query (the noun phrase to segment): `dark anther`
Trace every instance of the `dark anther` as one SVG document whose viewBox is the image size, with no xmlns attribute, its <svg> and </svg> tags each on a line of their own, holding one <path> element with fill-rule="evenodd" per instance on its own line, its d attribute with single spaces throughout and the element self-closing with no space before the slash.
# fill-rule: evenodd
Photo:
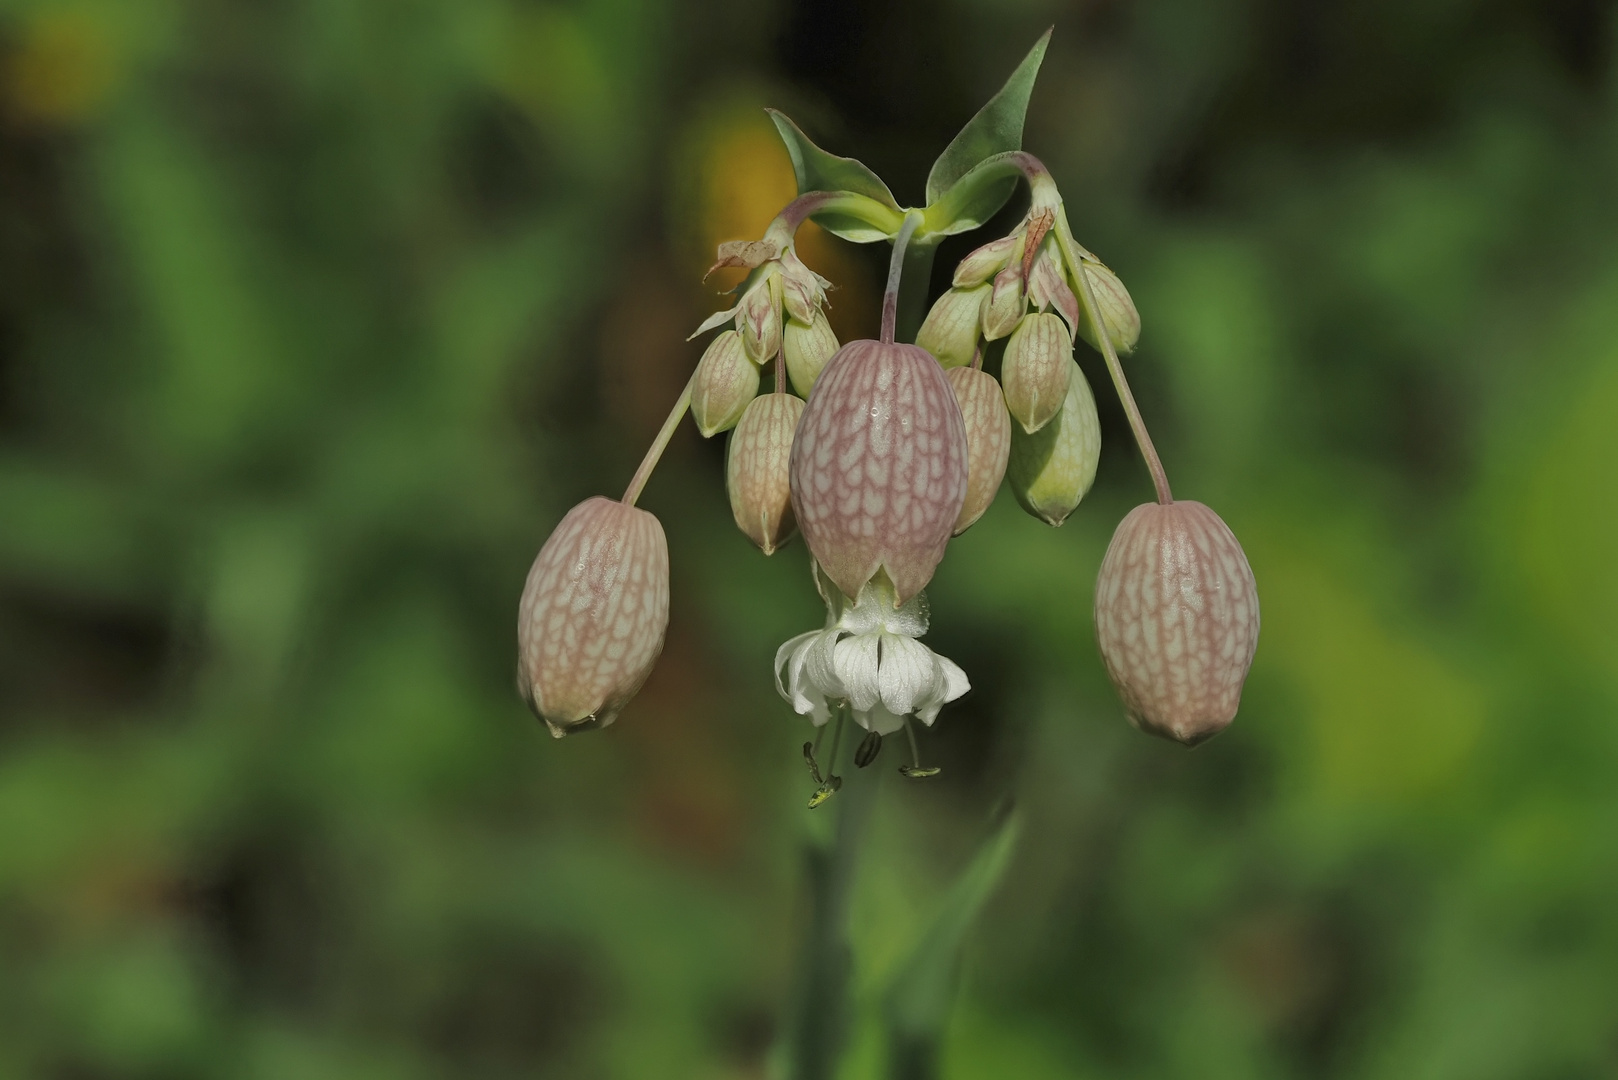
<svg viewBox="0 0 1618 1080">
<path fill-rule="evenodd" d="M 879 755 L 883 740 L 882 735 L 875 731 L 870 731 L 856 750 L 854 761 L 858 768 L 864 768 L 871 764 Z"/>
</svg>

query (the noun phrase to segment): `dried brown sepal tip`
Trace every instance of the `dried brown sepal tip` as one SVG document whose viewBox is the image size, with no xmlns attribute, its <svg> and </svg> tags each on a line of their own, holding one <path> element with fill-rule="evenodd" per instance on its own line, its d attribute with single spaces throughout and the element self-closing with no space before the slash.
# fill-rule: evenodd
<svg viewBox="0 0 1618 1080">
<path fill-rule="evenodd" d="M 662 649 L 669 609 L 669 564 L 666 537 L 653 514 L 604 497 L 593 497 L 573 508 L 556 527 L 532 564 L 520 603 L 518 633 L 518 687 L 530 707 L 557 739 L 578 730 L 609 726 L 644 683 Z"/>
<path fill-rule="evenodd" d="M 790 457 L 794 434 L 805 407 L 803 400 L 791 394 L 775 393 L 758 396 L 748 406 L 731 435 L 727 455 L 727 491 L 736 525 L 768 556 L 789 540 L 796 530 L 790 491 Z"/>
<path fill-rule="evenodd" d="M 1098 643 L 1110 675 L 1134 725 L 1144 731 L 1193 746 L 1222 731 L 1234 718 L 1259 635 L 1260 613 L 1254 578 L 1241 546 L 1219 516 L 1200 502 L 1181 501 L 1137 506 L 1118 526 L 1100 569 L 1095 599 L 1095 621 Z"/>
<path fill-rule="evenodd" d="M 791 497 L 798 524 L 818 564 L 846 597 L 855 597 L 879 569 L 886 569 L 901 604 L 925 587 L 941 559 L 964 502 L 968 483 L 968 449 L 961 411 L 942 369 L 931 355 L 917 346 L 862 340 L 847 343 L 824 369 L 798 426 L 791 453 Z"/>
</svg>

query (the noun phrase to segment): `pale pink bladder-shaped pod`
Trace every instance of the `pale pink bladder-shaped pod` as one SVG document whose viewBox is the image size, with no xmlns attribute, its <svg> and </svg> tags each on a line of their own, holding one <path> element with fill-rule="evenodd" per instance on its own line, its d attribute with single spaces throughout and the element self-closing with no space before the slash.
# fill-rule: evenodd
<svg viewBox="0 0 1618 1080">
<path fill-rule="evenodd" d="M 758 396 L 749 405 L 731 435 L 727 455 L 727 490 L 736 525 L 768 556 L 781 547 L 797 531 L 790 500 L 790 455 L 794 434 L 805 407 L 803 400 L 792 394 L 774 393 Z"/>
<path fill-rule="evenodd" d="M 665 534 L 655 515 L 599 495 L 577 505 L 565 516 L 543 546 L 529 573 L 518 611 L 519 691 L 556 738 L 577 730 L 608 726 L 642 686 L 662 649 L 669 608 L 669 562 Z"/>
<path fill-rule="evenodd" d="M 1137 728 L 1193 746 L 1224 729 L 1234 718 L 1259 635 L 1260 613 L 1254 578 L 1239 542 L 1217 514 L 1197 501 L 1139 505 L 1118 525 L 1100 569 L 1095 598 L 1095 623 L 1098 642 L 1110 676 Z"/>
<path fill-rule="evenodd" d="M 1000 385 L 990 374 L 971 367 L 957 367 L 947 370 L 946 376 L 961 408 L 968 446 L 968 480 L 967 495 L 953 528 L 953 535 L 960 535 L 981 517 L 995 497 L 1007 470 L 1011 438 L 1011 421 Z"/>
<path fill-rule="evenodd" d="M 798 525 L 815 559 L 846 597 L 855 597 L 879 569 L 885 569 L 901 604 L 926 586 L 941 559 L 967 494 L 968 450 L 962 414 L 942 369 L 930 354 L 917 346 L 862 340 L 848 343 L 832 358 L 816 383 L 796 433 L 791 453 L 791 497 Z"/>
</svg>

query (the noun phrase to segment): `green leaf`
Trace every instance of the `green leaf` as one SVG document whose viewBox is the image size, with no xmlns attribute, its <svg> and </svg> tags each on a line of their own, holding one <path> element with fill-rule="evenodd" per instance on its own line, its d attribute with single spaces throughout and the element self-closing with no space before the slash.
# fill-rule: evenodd
<svg viewBox="0 0 1618 1080">
<path fill-rule="evenodd" d="M 778 110 L 766 109 L 789 151 L 800 195 L 814 191 L 846 191 L 867 197 L 895 214 L 893 230 L 898 228 L 901 211 L 886 184 L 869 168 L 855 159 L 833 155 L 817 146 L 792 120 Z M 845 239 L 861 243 L 888 239 L 893 233 L 879 228 L 871 222 L 850 215 L 827 211 L 811 216 L 822 227 Z"/>
<path fill-rule="evenodd" d="M 981 162 L 956 183 L 938 200 L 925 208 L 924 235 L 934 239 L 975 229 L 983 224 L 1001 208 L 1014 191 L 1023 172 L 1002 153 Z"/>
<path fill-rule="evenodd" d="M 927 205 L 932 205 L 984 160 L 997 154 L 1021 149 L 1024 120 L 1028 101 L 1052 32 L 1048 29 L 1035 44 L 1004 85 L 963 128 L 935 162 L 930 172 L 926 187 Z M 995 190 L 1004 189 L 999 200 L 999 206 L 1009 197 L 1015 181 L 995 184 Z"/>
<path fill-rule="evenodd" d="M 889 1029 L 890 1049 L 896 1061 L 918 1062 L 936 1056 L 957 986 L 963 948 L 969 930 L 1001 879 L 1014 851 L 1020 829 L 1019 816 L 1010 812 L 980 847 L 971 864 L 950 888 L 935 919 L 899 967 L 887 990 L 884 1010 Z M 915 1070 L 900 1068 L 898 1073 L 909 1073 Z"/>
</svg>

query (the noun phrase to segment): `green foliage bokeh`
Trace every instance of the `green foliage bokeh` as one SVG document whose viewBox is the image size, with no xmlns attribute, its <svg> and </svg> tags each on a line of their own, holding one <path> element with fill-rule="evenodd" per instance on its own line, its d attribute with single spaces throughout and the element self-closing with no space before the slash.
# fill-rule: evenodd
<svg viewBox="0 0 1618 1080">
<path fill-rule="evenodd" d="M 614 729 L 553 743 L 512 692 L 515 605 L 529 560 L 568 505 L 622 487 L 703 344 L 683 339 L 717 301 L 696 284 L 714 231 L 713 178 L 744 167 L 712 149 L 780 105 L 828 150 L 861 158 L 915 204 L 930 161 L 1049 23 L 1057 24 L 1024 135 L 1061 184 L 1076 234 L 1130 285 L 1145 329 L 1129 368 L 1178 494 L 1214 505 L 1243 541 L 1258 578 L 1265 624 L 1240 718 L 1194 754 L 1128 729 L 1093 647 L 1090 590 L 1112 526 L 1151 490 L 1098 362 L 1080 349 L 1106 428 L 1097 488 L 1059 531 L 1026 517 L 1007 494 L 951 550 L 932 588 L 933 646 L 969 671 L 975 693 L 945 710 L 927 745 L 941 779 L 883 789 L 854 914 L 863 1002 L 848 1076 L 880 1074 L 876 997 L 1008 796 L 1023 809 L 1022 843 L 975 932 L 944 1058 L 947 1077 L 1596 1078 L 1618 1068 L 1618 244 L 1618 96 L 1611 11 L 1596 3 L 1251 4 L 1232 0 L 826 5 L 650 0 L 6 0 L 0 7 L 0 1078 L 761 1077 L 800 934 L 805 728 L 775 696 L 768 669 L 777 644 L 820 620 L 799 544 L 765 561 L 730 524 L 717 446 L 683 429 L 643 499 L 671 538 L 674 617 L 660 669 Z M 843 276 L 833 300 L 844 336 L 868 327 L 881 253 L 819 240 Z"/>
</svg>

